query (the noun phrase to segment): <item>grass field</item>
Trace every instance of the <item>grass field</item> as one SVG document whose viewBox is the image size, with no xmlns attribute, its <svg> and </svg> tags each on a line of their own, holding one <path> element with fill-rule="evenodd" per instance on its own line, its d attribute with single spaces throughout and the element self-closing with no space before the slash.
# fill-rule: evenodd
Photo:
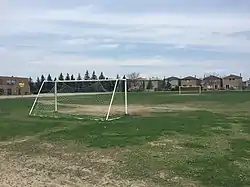
<svg viewBox="0 0 250 187">
<path fill-rule="evenodd" d="M 202 187 L 245 187 L 250 186 L 250 92 L 224 92 L 222 93 L 207 93 L 199 96 L 189 95 L 177 95 L 162 93 L 128 93 L 129 105 L 134 106 L 151 106 L 150 112 L 127 116 L 115 121 L 107 122 L 84 120 L 76 120 L 68 118 L 49 118 L 29 117 L 28 112 L 34 99 L 27 98 L 0 100 L 0 186 L 46 186 L 50 187 L 59 186 L 118 186 L 155 187 L 159 186 L 166 187 L 170 186 L 185 187 L 197 186 Z M 89 104 L 93 102 L 90 97 L 86 100 L 78 96 L 72 99 L 77 103 L 81 102 Z M 154 107 L 159 109 L 161 105 L 161 110 L 153 111 Z"/>
</svg>

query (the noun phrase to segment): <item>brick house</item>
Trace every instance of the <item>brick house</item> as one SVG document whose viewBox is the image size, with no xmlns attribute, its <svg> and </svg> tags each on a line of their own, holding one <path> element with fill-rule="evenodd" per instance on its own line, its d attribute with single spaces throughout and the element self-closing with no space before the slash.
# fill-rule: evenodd
<svg viewBox="0 0 250 187">
<path fill-rule="evenodd" d="M 182 78 L 180 82 L 181 82 L 180 86 L 185 87 L 196 87 L 201 85 L 201 79 L 195 78 L 197 77 L 187 76 L 189 77 Z"/>
<path fill-rule="evenodd" d="M 0 76 L 0 95 L 25 95 L 30 94 L 30 88 L 28 78 L 18 77 Z"/>
<path fill-rule="evenodd" d="M 202 81 L 202 85 L 203 89 L 208 90 L 218 90 L 222 88 L 223 86 L 222 82 L 222 78 L 212 75 L 205 77 L 204 78 Z"/>
<path fill-rule="evenodd" d="M 242 89 L 243 83 L 241 75 L 239 76 L 231 74 L 229 75 L 225 77 L 224 76 L 222 80 L 223 82 L 223 88 L 228 90 L 229 89 Z"/>
</svg>

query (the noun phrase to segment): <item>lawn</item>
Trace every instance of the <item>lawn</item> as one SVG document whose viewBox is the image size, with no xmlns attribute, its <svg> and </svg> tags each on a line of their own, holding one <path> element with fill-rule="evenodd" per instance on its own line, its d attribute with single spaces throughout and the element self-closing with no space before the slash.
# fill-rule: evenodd
<svg viewBox="0 0 250 187">
<path fill-rule="evenodd" d="M 89 120 L 78 120 L 70 118 L 51 118 L 29 117 L 28 112 L 34 99 L 29 98 L 0 100 L 0 185 L 13 186 L 115 186 L 137 186 L 148 187 L 161 186 L 165 187 L 170 186 L 184 187 L 188 186 L 211 187 L 242 187 L 250 186 L 250 92 L 223 92 L 219 93 L 206 93 L 202 95 L 176 95 L 169 93 L 128 93 L 129 109 L 135 106 L 142 106 L 150 111 L 133 114 L 114 121 L 108 122 Z M 66 101 L 75 104 L 87 105 L 96 104 L 96 97 L 72 96 Z M 107 96 L 103 95 L 100 99 L 104 104 L 108 104 Z M 123 100 L 116 99 L 114 104 L 120 104 Z M 61 99 L 62 104 L 67 100 Z M 154 107 L 158 110 L 153 111 Z"/>
</svg>

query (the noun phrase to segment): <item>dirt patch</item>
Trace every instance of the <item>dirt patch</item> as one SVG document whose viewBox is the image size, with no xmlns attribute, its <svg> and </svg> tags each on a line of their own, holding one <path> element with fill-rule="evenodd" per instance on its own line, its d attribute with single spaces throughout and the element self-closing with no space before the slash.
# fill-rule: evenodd
<svg viewBox="0 0 250 187">
<path fill-rule="evenodd" d="M 180 105 L 155 105 L 151 106 L 147 105 L 129 105 L 128 108 L 128 112 L 130 115 L 147 116 L 148 116 L 153 113 L 162 112 L 184 111 L 192 111 L 199 110 L 196 108 L 187 106 L 179 104 Z M 107 113 L 109 105 L 76 105 L 70 104 L 69 106 L 68 104 L 64 106 L 66 107 L 60 109 L 60 113 L 69 114 L 81 115 L 100 116 L 105 116 Z M 111 112 L 110 110 L 110 115 L 123 115 L 125 110 L 124 106 L 122 105 L 112 105 Z"/>
<path fill-rule="evenodd" d="M 43 143 L 38 146 L 43 149 L 42 154 L 36 155 L 31 155 L 18 152 L 9 151 L 8 148 L 0 148 L 0 161 L 1 165 L 0 176 L 0 185 L 8 187 L 16 186 L 21 187 L 40 187 L 44 186 L 53 187 L 78 187 L 106 187 L 117 186 L 121 187 L 134 186 L 140 187 L 149 186 L 156 186 L 147 181 L 137 180 L 122 179 L 113 174 L 113 169 L 117 167 L 119 163 L 116 160 L 116 156 L 123 152 L 119 149 L 107 150 L 85 150 L 81 152 L 76 152 L 67 150 L 60 146 Z"/>
</svg>

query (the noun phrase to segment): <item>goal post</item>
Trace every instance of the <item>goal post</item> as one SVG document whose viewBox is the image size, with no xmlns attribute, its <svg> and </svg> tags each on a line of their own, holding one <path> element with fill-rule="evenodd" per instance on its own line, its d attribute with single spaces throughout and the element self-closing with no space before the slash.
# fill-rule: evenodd
<svg viewBox="0 0 250 187">
<path fill-rule="evenodd" d="M 99 79 L 97 80 L 70 80 L 44 81 L 41 86 L 36 96 L 32 106 L 29 112 L 29 116 L 52 117 L 58 118 L 62 117 L 66 117 L 82 119 L 107 120 L 119 119 L 123 115 L 128 115 L 128 108 L 127 79 Z"/>
<path fill-rule="evenodd" d="M 184 86 L 179 86 L 179 94 L 181 95 L 185 94 L 186 95 L 201 95 L 202 91 L 202 87 L 200 86 L 194 86 L 190 87 Z"/>
</svg>

